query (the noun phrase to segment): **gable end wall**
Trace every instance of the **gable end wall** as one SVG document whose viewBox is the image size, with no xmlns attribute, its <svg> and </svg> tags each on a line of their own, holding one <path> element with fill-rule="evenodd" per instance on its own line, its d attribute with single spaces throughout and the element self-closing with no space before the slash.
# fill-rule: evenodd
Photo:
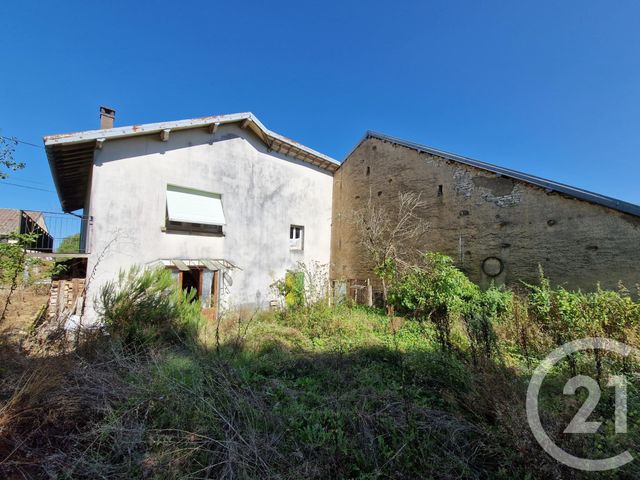
<svg viewBox="0 0 640 480">
<path fill-rule="evenodd" d="M 428 224 L 428 231 L 414 247 L 422 251 L 437 251 L 450 255 L 461 269 L 475 282 L 487 287 L 493 280 L 498 284 L 516 284 L 521 281 L 537 282 L 539 263 L 553 283 L 592 291 L 599 281 L 603 287 L 615 288 L 620 280 L 631 290 L 640 282 L 640 219 L 605 207 L 544 190 L 528 183 L 499 176 L 494 173 L 374 138 L 368 138 L 353 151 L 334 176 L 333 211 L 332 263 L 331 274 L 333 279 L 373 279 L 372 266 L 359 243 L 359 236 L 351 221 L 353 213 L 364 206 L 369 198 L 390 205 L 397 201 L 399 192 L 419 192 L 427 205 L 420 213 L 421 220 Z M 492 278 L 483 272 L 482 264 L 487 257 L 498 257 L 504 268 L 498 276 Z"/>
</svg>

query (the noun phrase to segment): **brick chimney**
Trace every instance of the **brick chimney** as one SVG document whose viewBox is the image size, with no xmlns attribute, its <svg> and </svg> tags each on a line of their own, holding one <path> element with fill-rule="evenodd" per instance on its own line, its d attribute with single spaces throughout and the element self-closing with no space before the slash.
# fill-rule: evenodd
<svg viewBox="0 0 640 480">
<path fill-rule="evenodd" d="M 100 106 L 100 129 L 109 129 L 114 127 L 115 110 L 104 106 Z"/>
</svg>

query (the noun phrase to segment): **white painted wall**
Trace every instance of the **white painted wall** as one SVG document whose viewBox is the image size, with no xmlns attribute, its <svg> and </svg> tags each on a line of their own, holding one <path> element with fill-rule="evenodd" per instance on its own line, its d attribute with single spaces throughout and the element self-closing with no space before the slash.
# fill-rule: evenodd
<svg viewBox="0 0 640 480">
<path fill-rule="evenodd" d="M 116 277 L 120 269 L 126 269 L 135 264 L 146 265 L 162 259 L 178 258 L 182 259 L 225 258 L 241 268 L 232 273 L 233 282 L 226 300 L 232 306 L 260 303 L 264 306 L 273 296 L 269 286 L 298 261 L 329 263 L 331 230 L 332 178 L 330 173 L 289 157 L 269 151 L 254 134 L 235 125 L 221 126 L 213 136 L 203 128 L 172 132 L 168 142 L 161 142 L 158 135 L 108 141 L 95 154 L 91 188 L 89 213 L 93 218 L 89 241 L 88 279 L 94 273 L 89 285 L 86 322 L 96 319 L 91 303 L 103 283 Z M 221 194 L 227 224 L 224 228 L 224 237 L 200 236 L 164 232 L 167 183 Z M 291 224 L 305 226 L 304 250 L 299 253 L 289 249 L 289 228 Z"/>
</svg>

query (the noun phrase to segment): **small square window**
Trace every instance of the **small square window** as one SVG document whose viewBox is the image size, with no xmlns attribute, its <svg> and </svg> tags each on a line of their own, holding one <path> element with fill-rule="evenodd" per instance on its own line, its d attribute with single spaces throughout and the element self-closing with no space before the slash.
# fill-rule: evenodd
<svg viewBox="0 0 640 480">
<path fill-rule="evenodd" d="M 291 250 L 303 250 L 304 242 L 304 227 L 302 226 L 290 225 L 290 236 L 289 245 Z"/>
</svg>

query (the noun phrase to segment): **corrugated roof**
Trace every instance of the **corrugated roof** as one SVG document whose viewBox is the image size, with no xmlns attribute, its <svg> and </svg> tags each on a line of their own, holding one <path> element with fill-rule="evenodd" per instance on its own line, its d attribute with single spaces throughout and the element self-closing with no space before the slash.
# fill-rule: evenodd
<svg viewBox="0 0 640 480">
<path fill-rule="evenodd" d="M 109 140 L 127 138 L 136 136 L 168 133 L 181 130 L 199 128 L 207 128 L 213 134 L 219 125 L 238 123 L 244 128 L 248 128 L 264 142 L 269 149 L 303 161 L 333 173 L 339 168 L 339 162 L 323 154 L 301 144 L 269 130 L 250 112 L 202 117 L 193 119 L 111 128 L 45 136 L 44 141 L 48 159 L 62 207 L 65 212 L 73 211 L 82 208 L 86 197 L 88 179 L 92 164 L 94 151 Z"/>
<path fill-rule="evenodd" d="M 368 138 L 374 138 L 440 157 L 448 160 L 457 162 L 485 170 L 499 175 L 528 183 L 545 189 L 548 193 L 557 192 L 574 198 L 610 208 L 629 214 L 640 217 L 640 206 L 620 200 L 539 177 L 451 153 L 384 134 L 369 130 L 353 150 Z"/>
</svg>

